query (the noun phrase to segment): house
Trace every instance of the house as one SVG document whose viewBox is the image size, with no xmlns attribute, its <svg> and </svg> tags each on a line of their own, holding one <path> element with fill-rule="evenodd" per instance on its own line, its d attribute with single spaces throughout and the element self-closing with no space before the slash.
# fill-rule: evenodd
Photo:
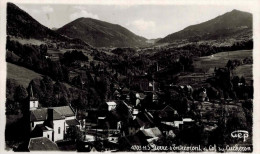
<svg viewBox="0 0 260 154">
<path fill-rule="evenodd" d="M 152 115 L 147 111 L 142 111 L 144 112 L 139 112 L 136 116 L 136 120 L 141 127 L 140 129 L 150 128 L 155 126 L 154 121 L 154 119 Z"/>
<path fill-rule="evenodd" d="M 38 137 L 36 138 L 31 138 L 29 142 L 28 149 L 30 151 L 58 151 L 59 149 L 56 143 L 53 142 L 49 139 L 45 137 Z"/>
<path fill-rule="evenodd" d="M 108 107 L 108 111 L 110 111 L 116 108 L 117 105 L 116 102 L 112 101 L 108 102 L 106 102 L 106 103 Z"/>
<path fill-rule="evenodd" d="M 118 140 L 120 136 L 120 134 L 112 134 L 108 136 L 108 141 L 115 143 L 118 143 Z"/>
<path fill-rule="evenodd" d="M 174 127 L 181 128 L 179 127 L 185 123 L 181 120 L 183 119 L 177 119 L 179 120 L 175 120 L 174 123 Z"/>
<path fill-rule="evenodd" d="M 115 90 L 113 94 L 113 97 L 119 99 L 121 96 L 120 92 L 117 90 Z"/>
<path fill-rule="evenodd" d="M 130 92 L 130 90 L 126 87 L 125 87 L 121 90 L 122 98 L 125 99 L 129 97 L 130 99 L 130 94 L 129 96 Z"/>
<path fill-rule="evenodd" d="M 195 121 L 193 119 L 189 118 L 184 118 L 183 117 L 182 122 L 183 123 L 179 124 L 179 128 L 182 129 L 190 128 L 195 125 Z"/>
<path fill-rule="evenodd" d="M 74 126 L 80 127 L 80 123 L 79 122 L 76 118 L 75 112 L 73 110 L 70 106 L 62 106 L 58 107 L 51 107 L 51 109 L 53 109 L 59 113 L 63 116 L 64 116 L 65 120 L 65 127 L 64 129 L 66 134 L 66 131 L 69 127 Z"/>
<path fill-rule="evenodd" d="M 173 126 L 168 125 L 161 123 L 158 128 L 160 129 L 163 135 L 167 137 L 168 136 L 173 138 L 176 137 L 176 132 L 178 132 L 178 128 L 177 128 Z"/>
<path fill-rule="evenodd" d="M 166 125 L 173 126 L 174 126 L 174 121 L 178 119 L 179 117 L 177 110 L 174 109 L 168 105 L 163 108 L 163 109 L 156 112 L 154 114 L 156 121 Z"/>
<path fill-rule="evenodd" d="M 53 140 L 53 135 L 52 137 L 53 133 L 53 129 L 49 127 L 42 124 L 37 124 L 31 133 L 31 136 L 34 137 L 45 137 L 49 139 L 49 140 Z"/>
<path fill-rule="evenodd" d="M 84 134 L 84 142 L 92 142 L 96 140 L 96 137 L 94 135 L 90 134 L 86 134 L 85 136 Z"/>
<path fill-rule="evenodd" d="M 172 122 L 175 117 L 178 117 L 178 113 L 177 110 L 173 109 L 171 106 L 167 105 L 167 106 L 158 112 L 159 119 L 160 118 L 163 122 L 164 120 L 173 119 L 171 120 Z"/>
<path fill-rule="evenodd" d="M 152 127 L 154 128 L 149 128 L 140 130 L 140 132 L 144 134 L 144 136 L 145 136 L 150 139 L 146 140 L 149 142 L 153 140 L 154 139 L 158 139 L 162 137 L 163 137 L 162 132 L 157 128 L 159 127 Z"/>
<path fill-rule="evenodd" d="M 36 99 L 30 99 L 30 128 L 32 135 L 35 135 L 39 137 L 46 137 L 55 142 L 59 140 L 63 140 L 66 133 L 68 127 L 75 126 L 80 127 L 80 124 L 76 118 L 75 113 L 71 107 L 71 106 L 50 107 L 48 108 L 39 108 L 39 103 L 34 103 L 39 101 Z"/>
<path fill-rule="evenodd" d="M 30 112 L 30 116 L 31 130 L 33 131 L 35 127 L 39 124 L 43 124 L 53 129 L 52 141 L 64 140 L 65 128 L 65 117 L 59 113 L 55 110 L 50 108 L 43 108 L 41 109 L 37 109 L 33 110 Z"/>
<path fill-rule="evenodd" d="M 132 119 L 132 115 L 130 109 L 132 108 L 123 101 L 117 101 L 116 103 L 116 107 L 113 109 L 109 111 L 106 110 L 101 112 L 101 110 L 100 109 L 95 119 L 97 119 L 96 122 L 97 126 L 92 126 L 88 127 L 91 128 L 88 130 L 94 130 L 101 133 L 101 132 L 105 132 L 105 133 L 107 136 L 106 137 L 112 136 L 110 135 L 121 133 L 119 134 L 124 135 L 126 132 L 127 128 L 126 128 L 128 121 Z"/>
</svg>

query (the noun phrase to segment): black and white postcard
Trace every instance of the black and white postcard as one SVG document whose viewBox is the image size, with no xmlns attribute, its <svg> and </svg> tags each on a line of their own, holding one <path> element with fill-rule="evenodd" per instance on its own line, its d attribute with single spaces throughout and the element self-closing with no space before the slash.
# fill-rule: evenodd
<svg viewBox="0 0 260 154">
<path fill-rule="evenodd" d="M 72 152 L 154 152 L 225 153 L 229 152 L 242 153 L 257 153 L 259 136 L 259 92 L 259 63 L 260 6 L 258 1 L 183 1 L 95 1 L 30 1 L 14 1 L 1 1 L 1 72 L 3 72 L 1 82 L 2 99 L 1 116 L 2 152 L 43 152 L 47 151 Z"/>
</svg>

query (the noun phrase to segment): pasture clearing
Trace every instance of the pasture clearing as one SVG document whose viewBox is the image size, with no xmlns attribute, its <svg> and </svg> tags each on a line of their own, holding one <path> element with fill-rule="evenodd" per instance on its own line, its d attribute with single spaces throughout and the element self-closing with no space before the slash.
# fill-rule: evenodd
<svg viewBox="0 0 260 154">
<path fill-rule="evenodd" d="M 243 59 L 247 57 L 253 57 L 252 50 L 237 50 L 239 51 L 222 52 L 214 54 L 213 55 L 196 58 L 195 58 L 193 63 L 195 72 L 202 72 L 213 73 L 215 67 L 218 68 L 225 67 L 229 59 L 230 60 L 239 59 Z"/>
</svg>

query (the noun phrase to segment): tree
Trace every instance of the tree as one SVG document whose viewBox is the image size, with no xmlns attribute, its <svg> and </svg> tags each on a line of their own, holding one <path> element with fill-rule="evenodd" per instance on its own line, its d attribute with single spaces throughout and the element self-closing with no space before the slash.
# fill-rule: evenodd
<svg viewBox="0 0 260 154">
<path fill-rule="evenodd" d="M 209 87 L 208 89 L 207 87 L 207 94 L 210 99 L 215 99 L 219 97 L 219 93 L 217 89 L 213 87 Z"/>
<path fill-rule="evenodd" d="M 57 106 L 58 102 L 58 101 L 54 95 L 49 93 L 45 93 L 45 95 L 44 96 L 40 98 L 40 103 L 41 101 L 42 106 L 46 107 L 50 107 Z"/>
<path fill-rule="evenodd" d="M 18 102 L 24 101 L 24 99 L 26 99 L 28 95 L 28 94 L 25 88 L 21 85 L 19 85 L 15 90 L 14 96 L 14 100 Z"/>
<path fill-rule="evenodd" d="M 13 96 L 15 92 L 16 88 L 18 85 L 16 81 L 17 80 L 11 79 L 7 79 L 6 84 L 6 98 L 9 100 L 14 101 L 14 97 Z"/>
<path fill-rule="evenodd" d="M 238 76 L 234 76 L 232 80 L 233 86 L 236 87 L 238 86 L 239 80 L 240 80 Z"/>
<path fill-rule="evenodd" d="M 83 139 L 83 134 L 77 126 L 71 126 L 67 129 L 67 133 L 66 138 L 71 140 L 74 141 L 82 141 Z"/>
<path fill-rule="evenodd" d="M 47 76 L 44 76 L 42 80 L 42 81 L 45 86 L 47 94 L 48 93 L 53 93 L 53 82 L 51 78 Z"/>
<path fill-rule="evenodd" d="M 245 78 L 242 76 L 240 80 L 240 81 L 244 86 L 245 84 Z"/>
<path fill-rule="evenodd" d="M 59 99 L 59 103 L 58 106 L 65 106 L 69 104 L 68 100 L 63 96 Z"/>
</svg>

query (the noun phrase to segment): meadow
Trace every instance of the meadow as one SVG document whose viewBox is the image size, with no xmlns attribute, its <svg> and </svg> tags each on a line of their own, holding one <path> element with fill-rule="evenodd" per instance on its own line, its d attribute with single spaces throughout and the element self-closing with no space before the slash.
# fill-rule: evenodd
<svg viewBox="0 0 260 154">
<path fill-rule="evenodd" d="M 18 84 L 23 85 L 25 87 L 27 87 L 31 80 L 35 78 L 42 78 L 42 75 L 31 70 L 24 67 L 23 67 L 13 64 L 7 62 L 7 78 L 14 79 L 16 80 Z"/>
<path fill-rule="evenodd" d="M 208 56 L 201 57 L 195 58 L 193 63 L 195 72 L 200 72 L 213 73 L 215 67 L 218 68 L 225 67 L 228 61 L 229 60 L 233 60 L 235 59 L 242 60 L 247 57 L 253 57 L 252 50 L 239 50 L 237 51 L 222 52 Z M 244 69 L 244 67 L 240 66 L 239 66 L 237 70 L 243 71 Z M 253 67 L 251 66 L 253 65 L 249 65 L 245 67 Z M 239 67 L 243 67 L 241 68 L 239 68 Z M 250 69 L 252 70 L 252 68 Z M 252 71 L 251 72 L 252 75 Z M 247 72 L 248 74 L 248 71 Z"/>
</svg>

